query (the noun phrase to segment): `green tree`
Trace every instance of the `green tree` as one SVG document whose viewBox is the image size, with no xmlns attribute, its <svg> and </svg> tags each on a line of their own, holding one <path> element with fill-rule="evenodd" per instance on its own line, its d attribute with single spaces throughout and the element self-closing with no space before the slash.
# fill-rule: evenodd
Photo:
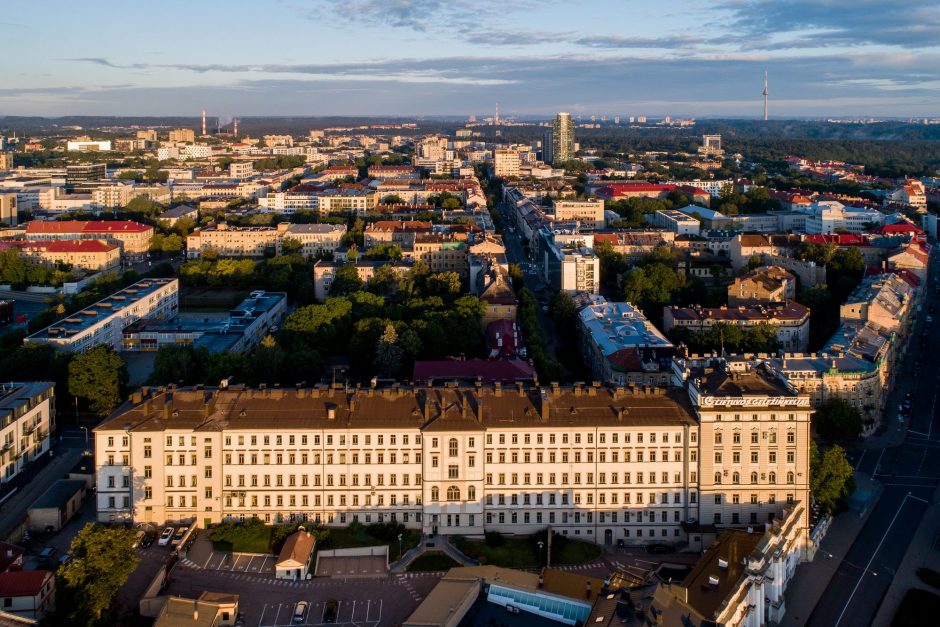
<svg viewBox="0 0 940 627">
<path fill-rule="evenodd" d="M 162 252 L 164 243 L 164 236 L 159 233 L 154 233 L 150 240 L 149 245 L 149 253 L 157 253 Z"/>
<path fill-rule="evenodd" d="M 55 624 L 65 624 L 77 626 L 89 626 L 97 624 L 117 593 L 137 566 L 139 559 L 133 549 L 135 529 L 121 526 L 106 527 L 89 523 L 73 539 L 69 550 L 72 560 L 58 570 L 57 579 L 59 583 Z"/>
<path fill-rule="evenodd" d="M 138 196 L 130 201 L 123 209 L 124 212 L 129 213 L 139 214 L 147 217 L 152 218 L 163 212 L 164 208 L 158 203 L 154 202 L 145 196 Z"/>
<path fill-rule="evenodd" d="M 363 283 L 354 264 L 345 264 L 337 268 L 333 281 L 330 286 L 330 296 L 341 296 L 359 291 L 363 288 Z"/>
<path fill-rule="evenodd" d="M 427 277 L 426 288 L 428 294 L 435 295 L 439 295 L 443 297 L 458 297 L 462 292 L 461 280 L 459 274 L 455 272 L 442 272 L 432 274 Z"/>
<path fill-rule="evenodd" d="M 862 430 L 862 418 L 859 410 L 843 399 L 839 398 L 834 398 L 826 401 L 816 410 L 813 420 L 818 434 L 829 441 L 851 439 L 858 437 Z"/>
<path fill-rule="evenodd" d="M 376 353 L 375 364 L 379 374 L 386 377 L 392 377 L 396 375 L 401 368 L 402 359 L 404 355 L 404 351 L 398 344 L 398 335 L 393 324 L 389 322 L 386 324 L 385 329 L 378 341 L 376 349 Z"/>
<path fill-rule="evenodd" d="M 285 354 L 272 335 L 266 335 L 251 355 L 251 363 L 255 381 L 260 383 L 262 382 L 270 384 L 278 381 L 278 377 L 285 359 Z"/>
<path fill-rule="evenodd" d="M 303 248 L 303 244 L 297 238 L 285 237 L 282 241 L 282 253 L 285 255 L 299 254 Z"/>
<path fill-rule="evenodd" d="M 381 199 L 382 204 L 391 205 L 396 205 L 405 204 L 405 201 L 399 195 L 395 194 L 390 194 Z"/>
<path fill-rule="evenodd" d="M 115 409 L 121 402 L 123 389 L 128 380 L 127 366 L 123 359 L 108 346 L 99 345 L 75 357 L 70 363 L 68 369 L 68 387 L 71 394 L 87 401 L 90 409 L 100 415 L 106 415 Z"/>
<path fill-rule="evenodd" d="M 182 251 L 183 245 L 183 241 L 180 235 L 174 233 L 164 237 L 162 243 L 161 250 L 172 255 L 178 254 Z"/>
<path fill-rule="evenodd" d="M 197 367 L 192 347 L 173 344 L 168 344 L 159 348 L 155 356 L 153 370 L 149 378 L 152 385 L 163 385 L 182 382 L 187 385 L 196 381 Z"/>
<path fill-rule="evenodd" d="M 855 486 L 853 468 L 846 457 L 844 449 L 839 446 L 833 446 L 820 453 L 814 440 L 811 444 L 810 475 L 810 486 L 813 497 L 828 513 L 835 513 L 844 508 L 845 500 L 853 493 Z"/>
<path fill-rule="evenodd" d="M 368 260 L 391 260 L 395 261 L 402 260 L 403 252 L 400 246 L 390 243 L 381 243 L 373 246 L 363 254 L 363 259 Z"/>
</svg>

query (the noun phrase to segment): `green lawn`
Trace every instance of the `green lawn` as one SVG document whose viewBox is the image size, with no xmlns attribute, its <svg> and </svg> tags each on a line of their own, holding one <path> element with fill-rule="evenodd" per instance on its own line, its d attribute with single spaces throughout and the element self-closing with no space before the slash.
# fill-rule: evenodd
<svg viewBox="0 0 940 627">
<path fill-rule="evenodd" d="M 485 541 L 460 538 L 454 540 L 454 545 L 466 555 L 485 564 L 517 568 L 537 568 L 540 564 L 538 546 L 532 538 L 504 536 L 496 542 L 489 543 Z M 552 564 L 578 564 L 588 562 L 598 558 L 601 553 L 601 548 L 593 544 L 556 535 L 553 541 Z M 542 564 L 546 557 L 543 551 Z"/>
<path fill-rule="evenodd" d="M 396 535 L 388 539 L 383 539 L 369 533 L 368 528 L 360 526 L 359 528 L 350 527 L 342 528 L 328 528 L 328 538 L 317 547 L 325 550 L 385 545 L 389 547 L 389 561 L 399 560 L 399 543 Z M 420 538 L 420 532 L 413 530 L 407 530 L 403 532 L 402 549 L 404 553 L 418 545 Z"/>
<path fill-rule="evenodd" d="M 417 558 L 407 567 L 407 571 L 412 572 L 430 572 L 445 571 L 461 565 L 442 552 L 438 551 L 430 551 L 421 555 Z"/>
<path fill-rule="evenodd" d="M 266 526 L 251 526 L 237 532 L 229 533 L 219 539 L 213 538 L 213 546 L 215 550 L 233 552 L 258 553 L 271 554 L 271 548 L 273 528 Z"/>
</svg>

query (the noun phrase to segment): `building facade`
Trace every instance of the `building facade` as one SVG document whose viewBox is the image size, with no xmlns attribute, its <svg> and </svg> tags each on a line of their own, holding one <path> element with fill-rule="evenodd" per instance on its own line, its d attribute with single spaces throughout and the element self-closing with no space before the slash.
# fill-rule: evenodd
<svg viewBox="0 0 940 627">
<path fill-rule="evenodd" d="M 15 382 L 0 385 L 0 469 L 0 482 L 7 483 L 24 471 L 27 465 L 49 451 L 51 444 L 51 436 L 56 428 L 55 418 L 56 414 L 54 384 L 50 382 Z"/>
<path fill-rule="evenodd" d="M 175 278 L 156 278 L 142 280 L 115 293 L 104 299 L 25 338 L 23 342 L 50 344 L 61 350 L 82 352 L 98 345 L 107 345 L 117 351 L 121 351 L 124 329 L 135 321 L 146 318 L 156 318 L 160 319 L 174 317 L 178 310 L 179 281 Z"/>
<path fill-rule="evenodd" d="M 158 389 L 134 395 L 132 406 L 96 428 L 98 520 L 143 522 L 194 521 L 204 524 L 256 516 L 269 523 L 297 518 L 329 526 L 394 520 L 427 533 L 481 535 L 485 530 L 527 535 L 550 524 L 558 533 L 608 545 L 621 538 L 630 544 L 683 540 L 686 525 L 702 519 L 725 526 L 771 509 L 769 504 L 802 495 L 797 484 L 787 483 L 791 471 L 804 482 L 808 473 L 808 455 L 787 455 L 802 446 L 808 454 L 809 409 L 786 409 L 800 418 L 778 415 L 777 398 L 760 391 L 744 394 L 761 418 L 746 426 L 776 434 L 760 441 L 765 457 L 752 465 L 765 474 L 752 487 L 761 502 L 740 504 L 730 497 L 731 478 L 717 485 L 710 476 L 706 481 L 708 504 L 699 497 L 706 457 L 717 449 L 701 440 L 698 415 L 711 422 L 707 437 L 714 438 L 718 390 L 693 407 L 682 389 L 585 386 L 507 387 L 493 386 L 360 389 L 327 386 L 293 389 Z"/>
<path fill-rule="evenodd" d="M 664 331 L 668 334 L 674 327 L 683 328 L 694 333 L 706 331 L 717 324 L 733 325 L 748 330 L 765 323 L 776 327 L 779 346 L 789 352 L 806 352 L 808 348 L 810 313 L 808 308 L 794 301 L 762 305 L 712 308 L 692 307 L 664 307 Z"/>
</svg>

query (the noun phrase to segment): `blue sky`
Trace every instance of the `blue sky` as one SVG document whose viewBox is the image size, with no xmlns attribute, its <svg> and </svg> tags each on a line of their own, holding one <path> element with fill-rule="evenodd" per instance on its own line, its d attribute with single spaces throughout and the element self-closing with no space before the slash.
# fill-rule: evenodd
<svg viewBox="0 0 940 627">
<path fill-rule="evenodd" d="M 163 0 L 156 2 L 97 0 L 4 0 L 0 21 L 5 45 L 0 60 L 0 115 L 197 115 L 203 107 L 212 115 L 487 115 L 499 101 L 502 115 L 541 115 L 565 109 L 583 115 L 759 116 L 764 70 L 770 71 L 771 116 L 940 116 L 940 2 L 916 0 L 653 0 Z"/>
</svg>

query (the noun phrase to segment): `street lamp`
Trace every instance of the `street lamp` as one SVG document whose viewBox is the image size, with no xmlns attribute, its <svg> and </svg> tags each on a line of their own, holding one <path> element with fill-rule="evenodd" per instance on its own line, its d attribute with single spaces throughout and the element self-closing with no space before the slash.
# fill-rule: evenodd
<svg viewBox="0 0 940 627">
<path fill-rule="evenodd" d="M 539 564 L 541 567 L 542 561 L 542 553 L 544 545 L 544 542 L 538 540 L 537 544 L 539 548 Z"/>
<path fill-rule="evenodd" d="M 403 538 L 403 534 L 399 533 L 401 534 L 398 534 L 399 548 L 399 559 L 401 559 L 403 555 L 403 544 L 402 546 Z"/>
<path fill-rule="evenodd" d="M 89 438 L 88 429 L 86 426 L 80 426 L 80 429 L 84 431 L 85 435 L 85 442 L 87 448 Z"/>
</svg>

